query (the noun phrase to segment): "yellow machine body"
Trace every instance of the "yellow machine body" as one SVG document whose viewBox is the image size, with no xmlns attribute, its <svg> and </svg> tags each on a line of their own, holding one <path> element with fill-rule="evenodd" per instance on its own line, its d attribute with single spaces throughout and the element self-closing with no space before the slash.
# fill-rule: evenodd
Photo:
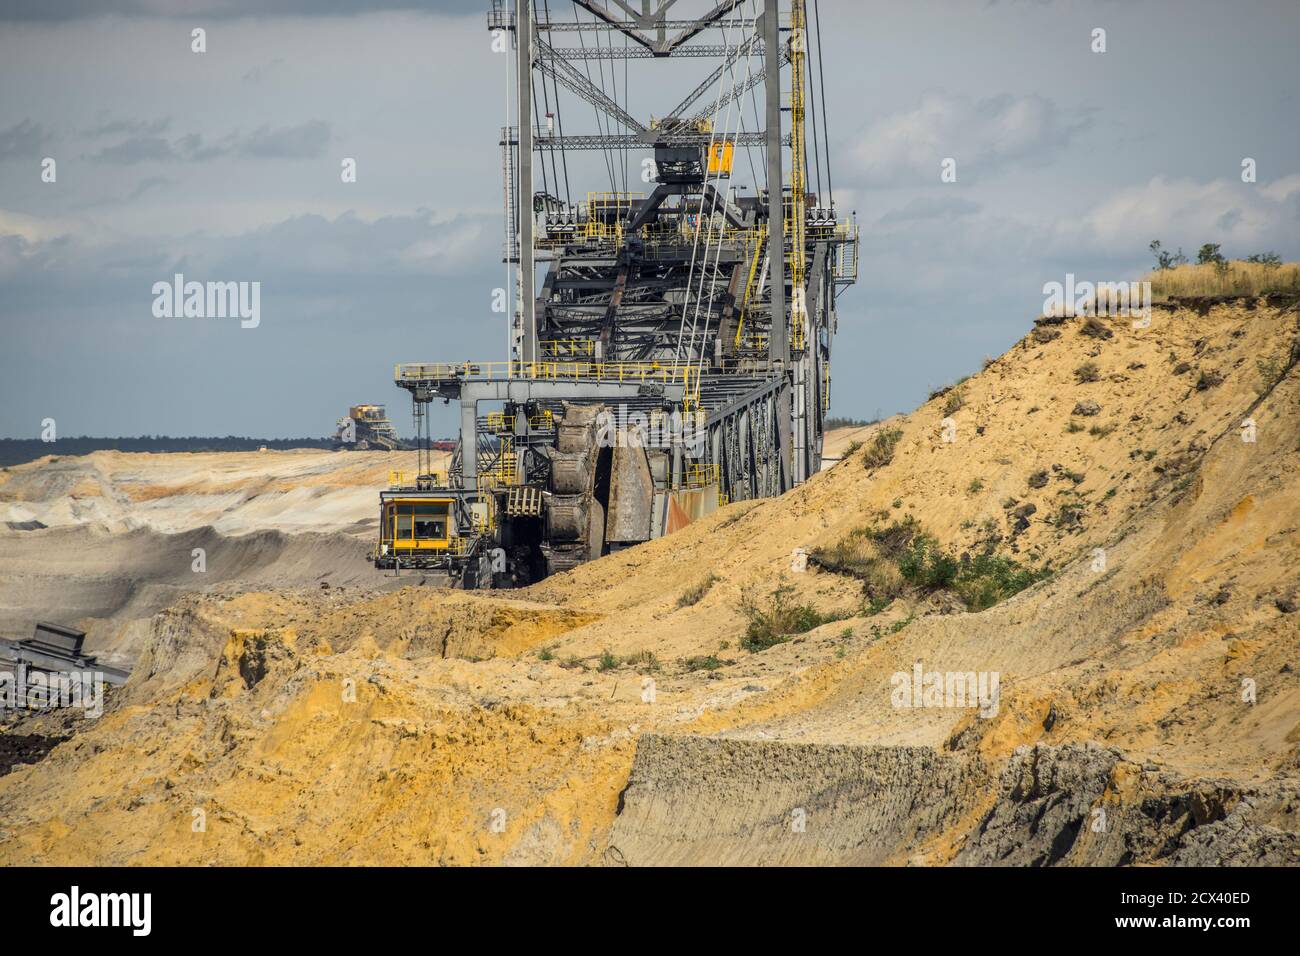
<svg viewBox="0 0 1300 956">
<path fill-rule="evenodd" d="M 729 175 L 732 171 L 734 156 L 734 143 L 728 139 L 712 144 L 708 158 L 708 173 L 713 174 Z"/>
<path fill-rule="evenodd" d="M 388 553 L 397 555 L 445 551 L 453 548 L 452 498 L 402 498 L 386 498 L 381 505 L 380 528 L 380 550 L 386 548 Z"/>
</svg>

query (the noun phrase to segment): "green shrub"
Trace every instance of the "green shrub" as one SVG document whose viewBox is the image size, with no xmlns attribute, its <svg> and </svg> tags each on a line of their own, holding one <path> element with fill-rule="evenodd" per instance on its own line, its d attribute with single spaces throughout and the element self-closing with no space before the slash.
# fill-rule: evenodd
<svg viewBox="0 0 1300 956">
<path fill-rule="evenodd" d="M 857 528 L 832 546 L 815 548 L 809 558 L 819 566 L 836 573 L 848 574 L 862 581 L 865 596 L 872 602 L 883 602 L 882 607 L 902 593 L 903 583 L 895 563 L 882 555 L 875 539 L 875 532 L 868 528 Z"/>
<path fill-rule="evenodd" d="M 617 657 L 611 653 L 607 648 L 600 655 L 598 666 L 599 671 L 604 672 L 617 668 L 618 664 Z"/>
<path fill-rule="evenodd" d="M 792 599 L 794 588 L 784 584 L 777 587 L 765 602 L 761 602 L 747 594 L 742 597 L 740 609 L 748 624 L 740 643 L 748 651 L 757 652 L 787 641 L 794 635 L 804 633 L 829 622 L 844 619 L 842 614 L 824 614 L 811 605 L 794 603 Z"/>
<path fill-rule="evenodd" d="M 1034 569 L 1023 567 L 1011 559 L 998 555 L 980 554 L 962 565 L 958 578 L 956 590 L 970 611 L 986 610 L 1037 582 L 1051 576 L 1050 570 L 1045 568 Z"/>
<path fill-rule="evenodd" d="M 1221 245 L 1217 243 L 1204 243 L 1198 252 L 1196 262 L 1201 265 L 1210 264 L 1217 264 L 1227 265 L 1227 261 L 1220 251 Z"/>
<path fill-rule="evenodd" d="M 864 466 L 869 469 L 884 467 L 892 462 L 897 444 L 902 435 L 901 429 L 884 429 L 876 433 L 863 458 Z"/>
<path fill-rule="evenodd" d="M 933 591 L 952 586 L 959 570 L 957 560 L 939 548 L 937 542 L 927 535 L 917 534 L 913 538 L 908 549 L 898 560 L 899 570 L 905 581 L 923 591 Z"/>
<path fill-rule="evenodd" d="M 723 662 L 719 658 L 714 655 L 706 655 L 702 656 L 695 656 L 684 659 L 682 663 L 684 668 L 689 672 L 693 672 L 701 670 L 713 671 L 718 669 L 723 666 Z"/>
<path fill-rule="evenodd" d="M 1257 393 L 1262 396 L 1268 393 L 1281 379 L 1285 369 L 1283 362 L 1276 358 L 1257 359 L 1256 367 L 1262 381 L 1261 387 L 1257 388 Z"/>
<path fill-rule="evenodd" d="M 1012 559 L 990 553 L 956 558 L 921 528 L 913 517 L 882 528 L 855 530 L 835 546 L 813 553 L 837 557 L 835 563 L 826 562 L 823 566 L 855 576 L 864 581 L 865 601 L 858 613 L 864 616 L 875 616 L 910 588 L 923 594 L 946 590 L 953 592 L 971 612 L 985 610 L 1036 582 L 1050 576 L 1050 569 L 1024 568 Z M 992 520 L 986 522 L 986 530 L 995 534 L 998 525 Z"/>
<path fill-rule="evenodd" d="M 660 663 L 653 651 L 648 650 L 644 650 L 626 658 L 623 663 L 630 665 L 635 669 L 639 671 L 658 672 L 660 669 Z"/>
</svg>

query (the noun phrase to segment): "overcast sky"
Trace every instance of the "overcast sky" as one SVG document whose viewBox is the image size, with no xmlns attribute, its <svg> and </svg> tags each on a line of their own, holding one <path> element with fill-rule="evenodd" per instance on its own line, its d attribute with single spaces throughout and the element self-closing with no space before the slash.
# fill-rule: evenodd
<svg viewBox="0 0 1300 956">
<path fill-rule="evenodd" d="M 498 131 L 504 120 L 506 58 L 491 52 L 483 2 L 372 0 L 0 0 L 0 437 L 39 437 L 42 419 L 55 418 L 60 435 L 325 435 L 350 403 L 385 401 L 403 433 L 409 432 L 409 402 L 391 383 L 394 362 L 506 357 L 504 319 L 490 310 L 492 289 L 504 284 Z M 1182 0 L 1038 2 L 820 0 L 832 173 L 839 210 L 856 210 L 862 230 L 861 281 L 842 296 L 831 413 L 865 418 L 907 409 L 1017 340 L 1041 309 L 1045 281 L 1133 279 L 1148 266 L 1151 239 L 1189 251 L 1216 241 L 1230 257 L 1265 251 L 1300 259 L 1300 5 L 1294 0 Z M 261 282 L 261 325 L 242 329 L 237 320 L 155 318 L 152 285 L 178 272 L 190 279 Z M 673 77 L 631 84 L 631 109 L 643 119 L 664 113 L 707 72 L 706 60 L 672 60 Z M 586 132 L 594 121 L 576 109 L 564 132 Z M 609 188 L 603 168 L 572 191 Z M 343 158 L 357 159 L 357 183 L 340 182 Z M 957 183 L 940 182 L 943 158 L 957 159 Z M 1242 158 L 1257 161 L 1257 182 L 1241 182 Z M 191 52 L 193 28 L 206 29 L 207 52 Z M 1106 29 L 1106 53 L 1091 52 L 1093 29 Z M 57 180 L 42 182 L 44 158 L 56 160 Z"/>
</svg>

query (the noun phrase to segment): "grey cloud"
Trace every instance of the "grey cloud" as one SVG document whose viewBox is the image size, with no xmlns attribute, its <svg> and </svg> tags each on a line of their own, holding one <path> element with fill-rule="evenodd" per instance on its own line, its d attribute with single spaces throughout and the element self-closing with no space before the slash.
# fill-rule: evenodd
<svg viewBox="0 0 1300 956">
<path fill-rule="evenodd" d="M 155 188 L 170 184 L 173 181 L 161 176 L 155 176 L 143 179 L 139 182 L 131 194 L 130 199 L 134 200 L 142 195 L 149 190 Z"/>
<path fill-rule="evenodd" d="M 888 212 L 877 221 L 882 224 L 887 224 L 910 221 L 940 219 L 949 219 L 979 213 L 983 208 L 981 203 L 957 197 L 946 198 L 931 196 L 920 196 L 911 200 L 902 207 Z"/>
<path fill-rule="evenodd" d="M 164 138 L 157 136 L 134 136 L 110 147 L 105 147 L 91 157 L 92 161 L 111 164 L 128 165 L 151 161 L 162 162 L 173 161 L 179 158 L 170 143 Z"/>
<path fill-rule="evenodd" d="M 330 125 L 323 121 L 315 120 L 297 126 L 274 129 L 263 127 L 252 133 L 239 147 L 240 154 L 258 158 L 315 158 L 325 154 L 330 138 Z"/>
<path fill-rule="evenodd" d="M 90 158 L 96 162 L 121 165 L 132 165 L 145 162 L 205 162 L 226 155 L 263 159 L 311 159 L 324 155 L 331 137 L 330 123 L 314 120 L 299 125 L 275 128 L 264 126 L 246 135 L 230 133 L 217 143 L 206 143 L 202 135 L 197 133 L 186 134 L 170 141 L 162 137 L 149 135 L 134 136 L 100 150 Z"/>
<path fill-rule="evenodd" d="M 269 74 L 284 66 L 286 60 L 277 57 L 265 65 L 254 67 L 241 76 L 243 81 L 251 83 L 258 83 Z"/>
<path fill-rule="evenodd" d="M 169 116 L 154 120 L 138 120 L 120 119 L 107 121 L 98 125 L 81 131 L 80 136 L 87 138 L 96 138 L 125 135 L 136 136 L 156 136 L 166 131 L 171 123 Z"/>
<path fill-rule="evenodd" d="M 143 17 L 171 17 L 225 19 L 246 16 L 326 16 L 355 15 L 386 11 L 421 11 L 459 15 L 482 13 L 485 5 L 481 0 L 193 0 L 180 4 L 173 0 L 7 0 L 0 8 L 0 20 L 21 21 L 61 21 L 111 15 Z"/>
<path fill-rule="evenodd" d="M 29 119 L 25 119 L 12 126 L 0 131 L 0 162 L 11 159 L 28 158 L 40 155 L 41 147 L 53 139 L 42 125 Z"/>
</svg>

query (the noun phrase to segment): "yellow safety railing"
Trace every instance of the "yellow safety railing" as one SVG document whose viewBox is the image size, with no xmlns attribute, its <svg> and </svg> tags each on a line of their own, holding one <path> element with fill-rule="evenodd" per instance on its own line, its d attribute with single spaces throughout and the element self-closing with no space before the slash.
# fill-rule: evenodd
<svg viewBox="0 0 1300 956">
<path fill-rule="evenodd" d="M 388 471 L 388 484 L 390 489 L 413 488 L 416 484 L 417 475 L 413 472 L 399 471 Z M 435 472 L 428 473 L 435 487 L 446 487 L 448 482 L 447 472 Z"/>
<path fill-rule="evenodd" d="M 480 454 L 478 473 L 478 484 L 480 491 L 516 484 L 518 472 L 513 440 L 504 436 L 500 441 L 498 453 L 493 459 Z"/>
<path fill-rule="evenodd" d="M 486 417 L 486 426 L 489 431 L 501 433 L 508 433 L 513 432 L 515 421 L 513 414 L 508 416 L 505 412 L 497 411 L 499 412 L 489 412 Z"/>
<path fill-rule="evenodd" d="M 636 383 L 646 382 L 687 383 L 697 370 L 688 363 L 548 361 L 496 361 L 491 362 L 437 363 L 414 363 L 400 364 L 395 367 L 394 378 L 397 382 L 501 379 L 518 377 L 548 380 L 583 380 Z"/>
<path fill-rule="evenodd" d="M 629 217 L 633 202 L 644 197 L 642 193 L 607 192 L 589 192 L 585 210 L 586 218 L 584 236 L 589 239 L 610 239 L 621 245 L 623 231 L 623 222 Z"/>
<path fill-rule="evenodd" d="M 516 423 L 515 415 L 509 415 L 503 411 L 489 412 L 485 417 L 486 430 L 493 433 L 504 435 L 513 435 Z M 554 414 L 548 410 L 543 410 L 539 413 L 528 417 L 528 423 L 531 430 L 550 430 L 555 428 Z"/>
<path fill-rule="evenodd" d="M 541 343 L 543 357 L 551 358 L 563 358 L 570 357 L 595 356 L 595 341 L 590 339 L 567 338 L 548 340 Z"/>
<path fill-rule="evenodd" d="M 702 488 L 719 482 L 719 466 L 713 463 L 687 465 L 683 483 L 683 488 L 691 489 Z"/>
<path fill-rule="evenodd" d="M 840 225 L 836 230 L 837 245 L 835 251 L 833 270 L 834 277 L 841 280 L 856 281 L 858 274 L 859 228 L 856 223 Z"/>
<path fill-rule="evenodd" d="M 755 232 L 751 262 L 741 302 L 735 342 L 735 347 L 740 349 L 743 335 L 745 317 L 755 288 L 759 273 L 759 266 L 766 246 L 767 230 L 765 228 Z"/>
</svg>

